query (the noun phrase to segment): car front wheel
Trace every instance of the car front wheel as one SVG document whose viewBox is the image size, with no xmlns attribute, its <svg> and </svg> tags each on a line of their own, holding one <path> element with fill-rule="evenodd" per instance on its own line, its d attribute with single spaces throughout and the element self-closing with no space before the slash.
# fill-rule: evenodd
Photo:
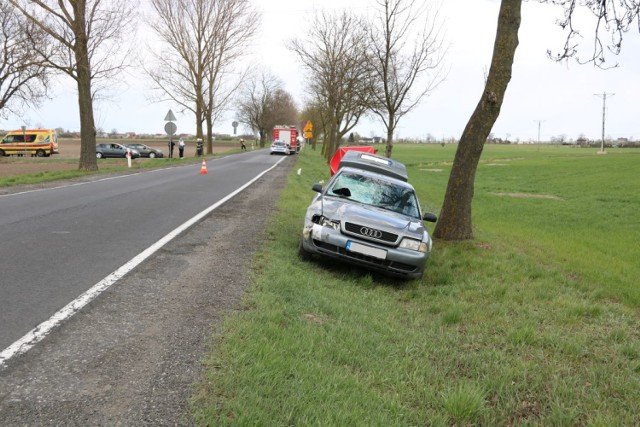
<svg viewBox="0 0 640 427">
<path fill-rule="evenodd" d="M 98 160 L 99 159 L 103 158 L 103 154 L 98 152 L 97 154 L 96 152 L 96 156 Z"/>
<path fill-rule="evenodd" d="M 152 152 L 149 153 L 149 158 L 155 158 L 156 156 L 156 154 Z"/>
</svg>

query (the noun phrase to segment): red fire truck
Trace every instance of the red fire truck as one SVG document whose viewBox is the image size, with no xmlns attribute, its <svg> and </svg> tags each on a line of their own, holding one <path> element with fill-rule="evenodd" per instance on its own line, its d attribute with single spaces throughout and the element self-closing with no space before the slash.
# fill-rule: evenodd
<svg viewBox="0 0 640 427">
<path fill-rule="evenodd" d="M 273 130 L 273 140 L 276 141 L 276 140 L 283 141 L 289 145 L 290 150 L 290 154 L 294 154 L 300 151 L 300 147 L 298 143 L 298 129 L 294 126 L 275 126 Z"/>
</svg>

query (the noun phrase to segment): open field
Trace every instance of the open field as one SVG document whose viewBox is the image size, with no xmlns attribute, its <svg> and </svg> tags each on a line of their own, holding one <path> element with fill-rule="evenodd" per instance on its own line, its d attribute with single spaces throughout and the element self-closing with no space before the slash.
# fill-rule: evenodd
<svg viewBox="0 0 640 427">
<path fill-rule="evenodd" d="M 199 425 L 365 425 L 369 426 L 460 425 L 640 425 L 640 286 L 640 219 L 637 214 L 640 203 L 640 150 L 611 149 L 606 156 L 596 155 L 596 150 L 530 146 L 486 146 L 478 171 L 474 203 L 475 240 L 470 242 L 437 242 L 424 279 L 402 283 L 318 259 L 302 263 L 295 255 L 304 212 L 313 195 L 311 184 L 329 178 L 328 168 L 317 152 L 303 151 L 291 176 L 268 230 L 268 239 L 254 261 L 254 284 L 245 300 L 244 309 L 229 317 L 208 360 L 209 376 L 201 382 L 192 408 Z M 396 146 L 393 156 L 405 164 L 425 208 L 436 211 L 441 207 L 455 146 Z"/>
<path fill-rule="evenodd" d="M 76 139 L 59 139 L 59 153 L 47 158 L 29 157 L 0 157 L 0 186 L 13 182 L 21 182 L 18 177 L 28 175 L 47 176 L 51 178 L 66 178 L 66 174 L 72 174 L 77 171 L 80 154 L 80 141 Z M 166 157 L 168 153 L 167 140 L 117 140 L 113 142 L 123 143 L 140 142 L 163 151 Z M 100 168 L 120 168 L 127 167 L 127 159 L 102 159 L 97 161 Z M 147 168 L 151 164 L 166 165 L 169 159 L 140 159 L 132 159 L 132 167 L 139 168 L 143 166 Z M 237 145 L 233 143 L 218 143 L 213 146 L 213 155 L 238 149 Z M 195 160 L 196 149 L 193 141 L 189 141 L 185 149 L 185 160 Z M 174 152 L 175 160 L 177 160 L 178 150 L 176 145 Z M 97 142 L 112 142 L 105 140 L 100 140 Z"/>
</svg>

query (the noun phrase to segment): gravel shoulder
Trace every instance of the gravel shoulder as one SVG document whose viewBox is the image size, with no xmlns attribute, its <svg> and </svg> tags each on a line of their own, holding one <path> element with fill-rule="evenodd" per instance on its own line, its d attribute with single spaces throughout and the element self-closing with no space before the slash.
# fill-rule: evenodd
<svg viewBox="0 0 640 427">
<path fill-rule="evenodd" d="M 247 272 L 253 253 L 264 236 L 264 229 L 295 160 L 293 156 L 166 246 L 54 331 L 48 337 L 25 354 L 10 361 L 0 372 L 0 425 L 69 426 L 106 425 L 114 426 L 171 425 L 192 425 L 187 408 L 193 385 L 203 374 L 202 360 L 213 345 L 210 339 L 227 313 L 238 308 L 243 294 L 249 283 Z"/>
</svg>

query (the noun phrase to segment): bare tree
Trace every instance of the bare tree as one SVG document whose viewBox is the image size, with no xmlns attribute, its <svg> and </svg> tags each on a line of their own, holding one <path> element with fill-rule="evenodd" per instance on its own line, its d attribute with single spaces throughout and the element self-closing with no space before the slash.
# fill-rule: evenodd
<svg viewBox="0 0 640 427">
<path fill-rule="evenodd" d="M 257 78 L 249 79 L 243 86 L 237 113 L 239 121 L 250 127 L 254 131 L 258 131 L 260 138 L 260 146 L 264 147 L 268 136 L 275 125 L 282 124 L 292 124 L 297 122 L 297 110 L 292 96 L 283 89 L 282 82 L 272 74 L 263 70 Z"/>
<path fill-rule="evenodd" d="M 259 78 L 250 78 L 243 85 L 241 94 L 239 100 L 239 107 L 237 114 L 239 121 L 250 127 L 254 131 L 259 133 L 261 147 L 265 146 L 267 136 L 273 124 L 267 122 L 267 110 L 270 104 L 270 100 L 277 89 L 281 88 L 282 84 L 278 78 L 271 74 L 263 70 L 260 74 Z"/>
<path fill-rule="evenodd" d="M 213 125 L 225 112 L 231 109 L 229 105 L 236 91 L 249 73 L 249 69 L 241 70 L 233 70 L 234 67 L 246 53 L 247 47 L 254 38 L 259 15 L 247 0 L 228 0 L 221 1 L 214 22 L 210 24 L 215 26 L 215 36 L 211 58 L 206 71 L 205 78 L 208 86 L 207 97 L 204 110 L 206 115 L 208 142 L 207 154 L 212 154 L 212 143 Z M 232 16 L 234 20 L 228 19 Z"/>
<path fill-rule="evenodd" d="M 568 32 L 564 46 L 560 52 L 554 54 L 551 50 L 547 51 L 548 56 L 557 61 L 572 58 L 583 64 L 590 63 L 602 68 L 608 68 L 617 66 L 617 64 L 610 65 L 606 62 L 609 54 L 616 55 L 620 53 L 624 36 L 634 25 L 640 29 L 640 2 L 633 0 L 585 0 L 578 2 L 578 0 L 539 0 L 543 3 L 550 3 L 563 6 L 564 10 L 564 18 L 558 21 L 558 25 Z M 585 56 L 578 51 L 579 42 L 575 38 L 584 38 L 574 24 L 574 12 L 578 6 L 588 8 L 594 18 L 593 42 L 590 53 Z M 607 43 L 603 43 L 602 36 L 607 34 L 611 40 Z"/>
<path fill-rule="evenodd" d="M 77 0 L 73 1 L 53 0 L 7 0 L 13 5 L 31 22 L 47 34 L 49 43 L 57 48 L 54 56 L 48 56 L 34 44 L 32 54 L 45 58 L 45 66 L 70 76 L 77 82 L 81 135 L 80 170 L 97 170 L 97 163 L 95 153 L 96 131 L 93 107 L 93 102 L 98 90 L 103 89 L 109 84 L 113 84 L 113 77 L 124 68 L 127 55 L 126 45 L 123 41 L 123 28 L 131 29 L 131 24 L 135 18 L 136 2 L 129 0 Z"/>
<path fill-rule="evenodd" d="M 183 110 L 190 111 L 195 115 L 197 138 L 204 138 L 203 123 L 207 128 L 207 152 L 212 153 L 212 131 L 215 120 L 228 110 L 232 95 L 244 78 L 245 71 L 234 69 L 239 63 L 255 33 L 255 24 L 258 20 L 258 15 L 249 0 L 150 0 L 155 12 L 155 18 L 152 22 L 152 27 L 169 51 L 164 50 L 153 53 L 156 58 L 154 66 L 147 70 L 162 98 L 176 102 Z"/>
<path fill-rule="evenodd" d="M 473 238 L 472 217 L 472 203 L 476 170 L 486 139 L 499 115 L 505 93 L 511 78 L 512 67 L 518 43 L 518 32 L 521 20 L 521 8 L 522 0 L 501 0 L 494 50 L 490 69 L 486 80 L 485 89 L 477 106 L 464 129 L 455 155 L 442 209 L 439 220 L 434 231 L 434 237 L 449 240 L 465 240 Z M 576 0 L 542 0 L 543 3 L 552 3 L 564 6 L 565 19 L 558 24 L 569 31 L 563 51 L 553 57 L 560 60 L 574 57 L 583 63 L 591 62 L 599 66 L 605 63 L 606 51 L 602 48 L 601 31 L 612 34 L 612 42 L 608 49 L 610 53 L 616 54 L 620 52 L 622 37 L 634 24 L 639 26 L 640 3 L 635 1 L 617 0 L 587 0 L 580 2 Z M 589 61 L 578 57 L 576 46 L 572 41 L 578 33 L 573 26 L 572 16 L 579 5 L 589 8 L 595 16 L 595 25 L 594 48 Z"/>
<path fill-rule="evenodd" d="M 437 21 L 437 14 L 429 8 L 428 3 L 414 0 L 378 0 L 379 12 L 378 18 L 370 27 L 372 58 L 372 108 L 373 112 L 381 118 L 387 131 L 386 156 L 391 157 L 393 145 L 393 136 L 398 123 L 403 116 L 414 109 L 425 95 L 432 91 L 442 79 L 442 71 L 441 66 L 443 50 L 441 33 Z M 424 75 L 430 74 L 428 81 L 420 80 Z"/>
<path fill-rule="evenodd" d="M 48 47 L 43 33 L 21 15 L 9 3 L 0 3 L 0 117 L 6 117 L 8 113 L 19 115 L 22 106 L 37 106 L 46 95 L 49 78 L 48 71 L 40 59 L 32 54 L 32 45 L 38 45 L 40 51 L 48 51 Z"/>
<path fill-rule="evenodd" d="M 275 92 L 268 109 L 270 120 L 274 125 L 296 125 L 299 121 L 299 113 L 293 96 L 288 92 L 282 88 L 278 88 Z"/>
<path fill-rule="evenodd" d="M 341 15 L 320 14 L 310 23 L 308 37 L 305 41 L 294 39 L 287 46 L 297 54 L 309 74 L 309 90 L 311 97 L 318 100 L 322 105 L 322 110 L 327 116 L 325 122 L 328 128 L 325 135 L 324 153 L 328 161 L 338 147 L 340 139 L 353 128 L 367 108 L 369 101 L 369 79 L 371 75 L 367 44 L 367 33 L 365 25 L 361 20 L 343 11 Z"/>
</svg>

